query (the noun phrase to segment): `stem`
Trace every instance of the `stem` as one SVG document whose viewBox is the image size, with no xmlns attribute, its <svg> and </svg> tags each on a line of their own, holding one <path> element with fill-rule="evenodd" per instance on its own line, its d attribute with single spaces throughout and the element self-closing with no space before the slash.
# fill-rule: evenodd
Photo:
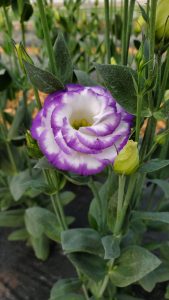
<svg viewBox="0 0 169 300">
<path fill-rule="evenodd" d="M 140 128 L 141 118 L 142 102 L 142 96 L 139 92 L 137 95 L 137 109 L 136 124 L 136 137 L 135 139 L 138 143 L 139 141 Z"/>
<path fill-rule="evenodd" d="M 127 45 L 126 54 L 126 63 L 127 65 L 128 57 L 128 51 L 130 43 L 130 38 L 132 26 L 133 15 L 135 3 L 135 0 L 130 0 L 129 11 L 128 21 L 127 32 L 127 43 L 126 47 Z"/>
<path fill-rule="evenodd" d="M 37 88 L 33 85 L 32 86 L 34 91 L 36 103 L 39 110 L 42 108 L 42 107 L 39 95 Z"/>
<path fill-rule="evenodd" d="M 123 20 L 122 37 L 122 44 L 121 61 L 122 65 L 126 65 L 127 63 L 126 59 L 127 57 L 126 52 L 127 54 L 127 40 L 126 29 L 128 26 L 128 1 L 130 0 L 124 0 L 123 16 Z"/>
<path fill-rule="evenodd" d="M 161 85 L 160 90 L 160 98 L 163 99 L 164 95 L 167 82 L 169 74 L 169 49 L 168 47 L 166 58 L 166 63 L 163 76 Z"/>
<path fill-rule="evenodd" d="M 90 178 L 89 187 L 92 191 L 94 196 L 97 200 L 97 201 L 99 208 L 99 218 L 101 222 L 101 229 L 103 229 L 103 225 L 102 214 L 102 204 L 100 196 L 98 192 L 98 190 L 96 186 L 92 177 L 92 175 Z"/>
<path fill-rule="evenodd" d="M 110 45 L 110 28 L 109 13 L 109 0 L 104 0 L 105 14 L 106 28 L 105 33 L 105 37 L 107 52 L 107 63 L 109 64 L 111 60 Z"/>
<path fill-rule="evenodd" d="M 156 103 L 157 109 L 159 109 L 161 102 L 161 57 L 162 59 L 161 54 L 158 54 L 157 57 L 157 61 L 158 71 L 157 76 L 156 91 Z"/>
<path fill-rule="evenodd" d="M 150 13 L 150 29 L 149 33 L 150 43 L 149 56 L 148 73 L 148 79 L 151 80 L 153 75 L 154 59 L 155 40 L 155 26 L 156 14 L 157 0 L 151 0 Z M 148 92 L 150 93 L 148 94 L 150 110 L 154 109 L 153 108 L 152 96 L 152 92 Z"/>
<path fill-rule="evenodd" d="M 58 208 L 61 218 L 63 226 L 63 229 L 66 230 L 68 228 L 67 225 L 65 218 L 64 212 L 63 209 L 60 198 L 59 192 L 57 192 L 56 195 L 57 204 Z"/>
<path fill-rule="evenodd" d="M 122 209 L 123 204 L 124 192 L 125 185 L 126 179 L 125 175 L 119 175 L 119 179 L 118 194 L 117 210 L 117 212 L 116 221 L 114 231 L 115 234 L 118 234 L 119 220 Z"/>
<path fill-rule="evenodd" d="M 125 197 L 123 206 L 119 215 L 117 221 L 114 231 L 115 236 L 116 235 L 119 235 L 123 225 L 126 215 L 127 210 L 130 202 L 134 187 L 135 187 L 135 183 L 137 178 L 136 174 L 134 174 L 130 176 L 127 192 Z"/>
<path fill-rule="evenodd" d="M 43 2 L 42 0 L 37 0 L 37 2 L 39 9 L 41 19 L 44 35 L 47 51 L 48 52 L 50 68 L 53 74 L 57 75 L 57 71 L 56 66 L 54 54 L 50 37 L 50 34 L 48 26 L 47 19 L 45 13 Z"/>
<path fill-rule="evenodd" d="M 106 275 L 103 281 L 103 283 L 99 292 L 98 299 L 102 299 L 102 297 L 106 288 L 109 281 L 109 275 Z"/>
<path fill-rule="evenodd" d="M 22 40 L 22 41 L 24 48 L 26 43 L 25 40 L 25 29 L 24 22 L 21 21 L 20 24 L 21 28 Z"/>
</svg>

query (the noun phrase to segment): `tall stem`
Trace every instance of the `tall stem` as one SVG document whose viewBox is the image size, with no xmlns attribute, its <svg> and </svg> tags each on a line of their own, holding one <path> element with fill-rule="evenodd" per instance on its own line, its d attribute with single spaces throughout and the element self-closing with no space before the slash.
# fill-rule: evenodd
<svg viewBox="0 0 169 300">
<path fill-rule="evenodd" d="M 127 40 L 126 29 L 128 26 L 128 4 L 129 0 L 124 0 L 123 16 L 123 20 L 122 37 L 122 42 L 121 57 L 121 61 L 122 65 L 126 65 L 127 63 L 127 59 L 126 61 L 127 55 L 126 56 L 127 50 Z"/>
<path fill-rule="evenodd" d="M 109 0 L 104 0 L 105 14 L 106 27 L 105 32 L 105 36 L 107 55 L 107 63 L 109 64 L 111 60 L 110 44 L 110 27 L 109 12 Z"/>
<path fill-rule="evenodd" d="M 20 22 L 22 37 L 22 41 L 24 48 L 26 44 L 25 39 L 25 29 L 24 22 L 22 21 Z"/>
<path fill-rule="evenodd" d="M 117 235 L 119 230 L 119 222 L 122 210 L 123 205 L 124 195 L 125 183 L 126 179 L 125 175 L 119 175 L 119 179 L 118 194 L 117 211 L 115 227 L 114 228 L 114 234 Z"/>
<path fill-rule="evenodd" d="M 163 76 L 162 81 L 162 83 L 160 89 L 160 98 L 163 99 L 164 95 L 167 82 L 169 74 L 169 49 L 168 47 L 166 58 L 166 63 Z"/>
<path fill-rule="evenodd" d="M 130 44 L 130 38 L 132 26 L 133 15 L 135 3 L 135 0 L 130 0 L 129 11 L 128 21 L 127 32 L 127 44 L 126 48 L 127 46 L 126 53 L 126 63 L 128 60 L 128 51 Z"/>
<path fill-rule="evenodd" d="M 136 141 L 139 142 L 140 128 L 141 118 L 142 102 L 142 98 L 143 98 L 142 94 L 138 93 L 137 98 L 137 109 L 136 124 Z"/>
<path fill-rule="evenodd" d="M 157 0 L 151 0 L 150 13 L 150 28 L 149 33 L 150 43 L 149 56 L 148 73 L 148 79 L 151 80 L 153 75 L 154 62 L 154 58 L 155 40 L 155 28 L 156 14 Z M 150 109 L 152 110 L 153 109 L 152 92 L 149 92 L 148 96 Z"/>
<path fill-rule="evenodd" d="M 57 73 L 56 65 L 55 60 L 54 54 L 50 37 L 50 34 L 48 26 L 47 19 L 45 13 L 43 2 L 43 0 L 37 0 L 37 2 L 40 14 L 42 24 L 44 35 L 46 46 L 49 58 L 50 70 L 51 68 L 52 73 L 56 75 Z"/>
</svg>

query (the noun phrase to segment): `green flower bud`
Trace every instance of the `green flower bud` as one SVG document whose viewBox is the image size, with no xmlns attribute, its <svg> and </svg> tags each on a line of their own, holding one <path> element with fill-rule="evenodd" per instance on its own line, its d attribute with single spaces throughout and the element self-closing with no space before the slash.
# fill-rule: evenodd
<svg viewBox="0 0 169 300">
<path fill-rule="evenodd" d="M 137 146 L 137 142 L 135 142 L 131 140 L 129 140 L 125 146 L 119 153 L 115 159 L 114 164 L 114 171 L 120 174 L 130 175 L 136 171 L 139 165 L 139 154 Z"/>
<path fill-rule="evenodd" d="M 33 139 L 29 130 L 27 130 L 26 135 L 26 141 L 28 153 L 30 157 L 37 158 L 41 158 L 43 155 L 40 150 L 36 141 L 36 140 Z"/>
<path fill-rule="evenodd" d="M 159 134 L 154 137 L 154 140 L 157 144 L 164 145 L 168 139 L 169 133 L 169 131 L 165 131 L 167 132 L 163 132 Z"/>
<path fill-rule="evenodd" d="M 156 44 L 159 45 L 159 44 L 163 39 L 164 43 L 162 46 L 167 43 L 169 42 L 169 0 L 158 0 L 157 7 L 156 17 L 155 32 Z"/>
</svg>

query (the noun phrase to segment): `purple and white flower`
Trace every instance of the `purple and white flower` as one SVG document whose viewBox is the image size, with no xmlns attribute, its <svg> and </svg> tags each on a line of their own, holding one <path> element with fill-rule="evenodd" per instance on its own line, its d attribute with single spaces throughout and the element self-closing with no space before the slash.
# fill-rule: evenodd
<svg viewBox="0 0 169 300">
<path fill-rule="evenodd" d="M 59 169 L 76 173 L 82 175 L 89 175 L 97 173 L 101 171 L 109 164 L 113 163 L 115 158 L 120 150 L 124 147 L 128 140 L 130 134 L 133 116 L 125 111 L 112 97 L 110 93 L 105 88 L 99 87 L 86 87 L 75 84 L 71 84 L 66 86 L 65 90 L 55 92 L 47 97 L 45 101 L 44 106 L 34 119 L 31 131 L 33 138 L 36 139 L 41 150 L 50 163 Z"/>
</svg>

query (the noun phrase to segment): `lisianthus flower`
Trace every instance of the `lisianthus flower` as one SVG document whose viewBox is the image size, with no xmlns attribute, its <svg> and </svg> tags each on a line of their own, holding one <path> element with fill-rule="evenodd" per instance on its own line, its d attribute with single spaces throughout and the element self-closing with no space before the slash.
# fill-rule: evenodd
<svg viewBox="0 0 169 300">
<path fill-rule="evenodd" d="M 92 87 L 86 87 L 75 84 L 66 85 L 66 90 L 58 91 L 49 95 L 46 99 L 43 107 L 33 121 L 31 132 L 34 139 L 36 139 L 42 152 L 49 162 L 57 168 L 63 170 L 73 172 L 85 176 L 97 173 L 101 171 L 109 164 L 113 163 L 115 158 L 120 150 L 124 147 L 128 140 L 130 133 L 133 116 L 128 113 L 120 106 L 106 89 L 98 86 Z"/>
</svg>

